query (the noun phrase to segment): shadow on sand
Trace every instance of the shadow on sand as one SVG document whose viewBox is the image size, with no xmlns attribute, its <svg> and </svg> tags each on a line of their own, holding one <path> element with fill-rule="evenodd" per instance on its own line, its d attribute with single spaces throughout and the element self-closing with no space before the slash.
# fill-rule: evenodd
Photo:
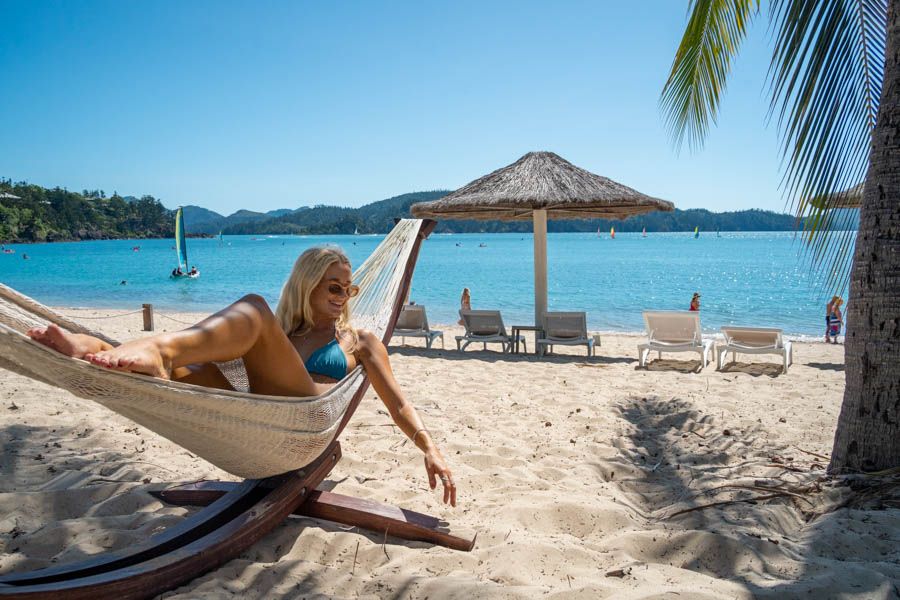
<svg viewBox="0 0 900 600">
<path fill-rule="evenodd" d="M 785 447 L 762 446 L 768 442 L 759 424 L 739 431 L 725 428 L 691 402 L 679 399 L 663 400 L 652 398 L 631 398 L 617 409 L 626 423 L 627 437 L 620 445 L 620 467 L 627 475 L 613 479 L 627 498 L 641 507 L 650 529 L 656 530 L 665 541 L 638 546 L 637 557 L 644 562 L 666 564 L 739 583 L 754 597 L 777 598 L 899 598 L 900 545 L 887 537 L 893 527 L 885 526 L 885 536 L 866 539 L 862 540 L 852 527 L 855 518 L 897 520 L 896 514 L 867 512 L 858 516 L 850 509 L 824 512 L 825 501 L 814 493 L 805 498 L 786 496 L 762 500 L 769 488 L 814 486 L 826 465 Z"/>
</svg>

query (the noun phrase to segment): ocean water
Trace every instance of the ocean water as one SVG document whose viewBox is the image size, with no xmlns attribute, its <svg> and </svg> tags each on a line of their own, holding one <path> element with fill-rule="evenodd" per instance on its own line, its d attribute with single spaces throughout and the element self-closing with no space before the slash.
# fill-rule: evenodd
<svg viewBox="0 0 900 600">
<path fill-rule="evenodd" d="M 702 293 L 701 317 L 704 330 L 711 332 L 726 324 L 782 327 L 787 334 L 818 337 L 824 330 L 825 293 L 818 278 L 800 257 L 801 243 L 787 232 L 701 234 L 698 240 L 688 233 L 617 234 L 616 239 L 583 233 L 554 233 L 548 234 L 549 310 L 587 311 L 589 329 L 604 331 L 642 331 L 642 309 L 687 310 L 693 291 Z M 201 271 L 200 279 L 169 279 L 176 258 L 172 240 L 118 240 L 5 246 L 16 250 L 15 254 L 0 254 L 0 281 L 48 305 L 135 310 L 150 302 L 159 310 L 212 311 L 249 292 L 260 293 L 274 304 L 297 255 L 311 245 L 329 243 L 341 245 L 356 266 L 378 245 L 383 236 L 226 236 L 224 244 L 216 239 L 188 239 L 189 258 Z M 434 234 L 424 243 L 415 273 L 410 299 L 427 307 L 430 323 L 455 323 L 462 287 L 470 287 L 473 308 L 500 309 L 507 325 L 530 323 L 533 319 L 533 244 L 531 234 Z"/>
</svg>

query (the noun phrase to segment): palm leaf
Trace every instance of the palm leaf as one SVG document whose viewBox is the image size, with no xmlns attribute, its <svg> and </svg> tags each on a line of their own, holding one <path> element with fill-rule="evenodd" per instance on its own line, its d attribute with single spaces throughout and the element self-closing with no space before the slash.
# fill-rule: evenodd
<svg viewBox="0 0 900 600">
<path fill-rule="evenodd" d="M 666 125 L 679 148 L 686 138 L 693 149 L 701 147 L 711 122 L 716 121 L 720 99 L 725 89 L 732 62 L 746 34 L 747 25 L 759 11 L 759 0 L 692 0 L 688 25 L 677 51 L 668 79 L 663 89 L 660 100 L 661 107 L 666 114 Z"/>
<path fill-rule="evenodd" d="M 826 271 L 826 286 L 841 291 L 848 284 L 855 237 L 853 229 L 856 216 L 852 210 L 837 210 L 848 205 L 848 190 L 864 181 L 868 167 L 870 145 L 882 86 L 886 37 L 887 0 L 773 0 L 770 13 L 774 36 L 774 49 L 769 76 L 772 94 L 770 116 L 776 116 L 782 138 L 785 169 L 783 188 L 800 221 L 807 254 L 816 266 Z"/>
<path fill-rule="evenodd" d="M 782 138 L 782 156 L 785 168 L 782 187 L 797 216 L 807 254 L 817 268 L 826 270 L 826 286 L 841 291 L 848 283 L 855 239 L 853 210 L 837 210 L 848 205 L 848 189 L 861 184 L 865 178 L 883 77 L 886 36 L 887 0 L 771 0 L 769 17 L 773 32 L 774 49 L 769 74 L 772 97 L 769 116 L 776 119 Z M 661 105 L 666 114 L 666 121 L 677 146 L 687 137 L 692 147 L 699 147 L 716 115 L 733 57 L 745 35 L 747 23 L 759 12 L 758 0 L 692 0 L 689 21 L 661 96 Z"/>
</svg>

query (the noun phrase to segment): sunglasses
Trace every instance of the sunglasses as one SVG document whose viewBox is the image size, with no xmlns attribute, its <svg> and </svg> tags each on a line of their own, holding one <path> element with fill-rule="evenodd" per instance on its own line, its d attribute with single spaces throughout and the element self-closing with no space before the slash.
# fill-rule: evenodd
<svg viewBox="0 0 900 600">
<path fill-rule="evenodd" d="M 353 285 L 345 286 L 335 283 L 333 283 L 328 285 L 327 289 L 328 293 L 335 296 L 344 295 L 351 298 L 357 296 L 360 290 L 358 285 Z"/>
</svg>

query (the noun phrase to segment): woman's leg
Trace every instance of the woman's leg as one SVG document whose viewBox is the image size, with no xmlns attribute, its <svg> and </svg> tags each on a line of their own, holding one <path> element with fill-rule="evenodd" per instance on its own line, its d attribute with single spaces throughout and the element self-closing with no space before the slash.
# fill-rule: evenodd
<svg viewBox="0 0 900 600">
<path fill-rule="evenodd" d="M 206 385 L 222 380 L 205 364 L 242 358 L 247 372 L 251 392 L 275 395 L 314 395 L 326 391 L 331 385 L 314 383 L 298 353 L 282 330 L 274 315 L 263 298 L 257 295 L 249 295 L 185 330 L 129 341 L 117 347 L 90 348 L 82 357 L 98 365 L 114 369 L 141 373 L 162 378 L 175 378 L 182 381 Z M 51 347 L 69 354 L 60 348 L 48 343 Z"/>
<path fill-rule="evenodd" d="M 114 348 L 111 344 L 89 335 L 67 332 L 53 323 L 45 327 L 32 328 L 28 332 L 29 337 L 63 354 L 77 358 L 82 359 L 88 354 L 94 354 Z M 191 384 L 230 390 L 234 388 L 221 371 L 212 362 L 200 365 L 192 365 L 173 370 L 172 379 Z"/>
<path fill-rule="evenodd" d="M 31 328 L 27 333 L 29 337 L 63 354 L 77 358 L 83 358 L 88 354 L 104 351 L 113 348 L 110 344 L 92 336 L 67 332 L 55 324 L 50 324 L 46 327 Z"/>
</svg>

